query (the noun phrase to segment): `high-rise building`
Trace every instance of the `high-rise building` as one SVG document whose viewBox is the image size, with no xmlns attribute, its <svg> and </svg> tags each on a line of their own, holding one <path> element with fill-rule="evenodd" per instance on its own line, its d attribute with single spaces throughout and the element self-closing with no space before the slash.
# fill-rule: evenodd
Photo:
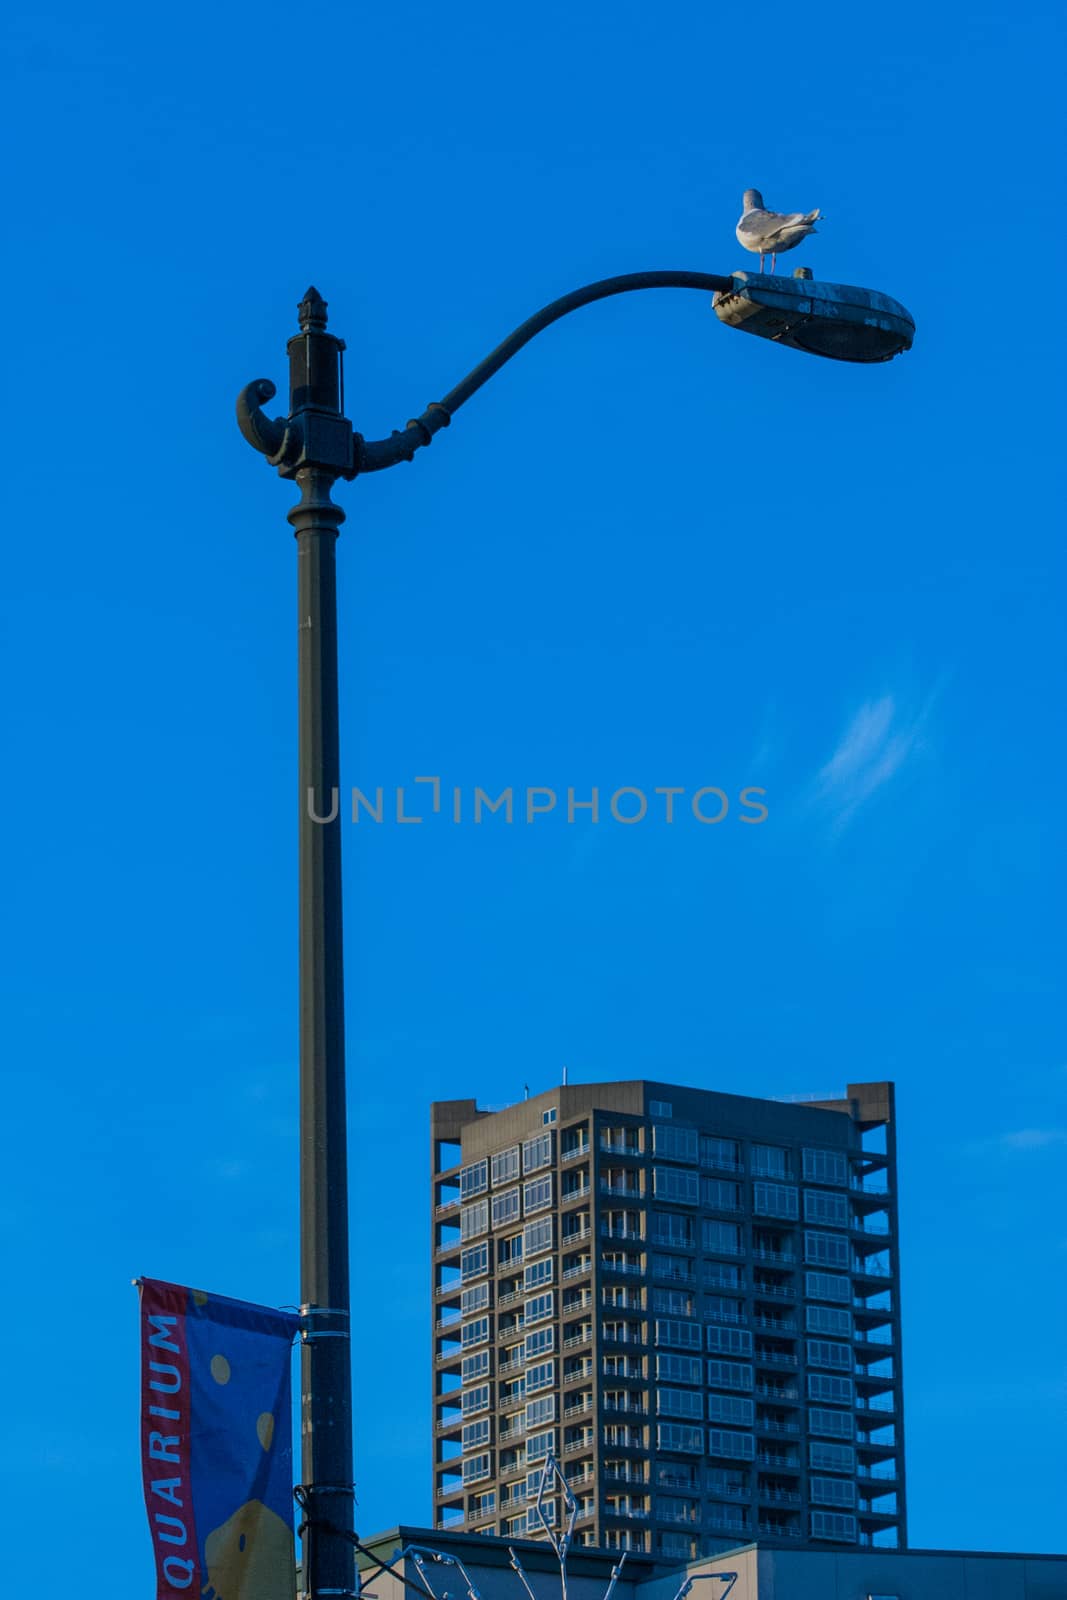
<svg viewBox="0 0 1067 1600">
<path fill-rule="evenodd" d="M 643 1081 L 562 1086 L 492 1114 L 466 1099 L 432 1105 L 433 1483 L 435 1525 L 514 1537 L 541 1533 L 533 1505 L 547 1454 L 556 1455 L 579 1504 L 575 1542 L 687 1560 L 755 1539 L 903 1548 L 906 1538 L 893 1090 L 891 1083 L 850 1085 L 842 1099 L 782 1102 Z M 557 1525 L 565 1512 L 558 1491 L 544 1501 Z"/>
</svg>

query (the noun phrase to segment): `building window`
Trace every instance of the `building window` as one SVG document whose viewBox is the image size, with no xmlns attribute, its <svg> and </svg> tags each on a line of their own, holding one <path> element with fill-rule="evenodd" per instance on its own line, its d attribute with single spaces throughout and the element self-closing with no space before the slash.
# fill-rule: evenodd
<svg viewBox="0 0 1067 1600">
<path fill-rule="evenodd" d="M 741 1187 L 737 1182 L 715 1178 L 700 1177 L 700 1191 L 701 1205 L 711 1209 L 735 1212 L 742 1210 Z"/>
<path fill-rule="evenodd" d="M 702 1265 L 702 1280 L 705 1284 L 723 1288 L 738 1289 L 743 1287 L 742 1271 L 738 1266 L 717 1261 L 705 1261 Z"/>
<path fill-rule="evenodd" d="M 699 1146 L 697 1131 L 671 1125 L 654 1124 L 652 1129 L 653 1137 L 653 1151 L 657 1156 L 670 1160 L 693 1163 L 697 1163 Z"/>
<path fill-rule="evenodd" d="M 462 1199 L 468 1199 L 485 1191 L 488 1187 L 488 1162 L 483 1159 L 461 1169 L 459 1176 L 460 1182 L 460 1195 Z"/>
<path fill-rule="evenodd" d="M 810 1407 L 808 1413 L 808 1432 L 840 1439 L 852 1439 L 855 1432 L 852 1413 L 814 1407 Z"/>
<path fill-rule="evenodd" d="M 753 1401 L 739 1396 L 708 1393 L 708 1421 L 731 1425 L 752 1429 L 754 1417 L 754 1408 Z"/>
<path fill-rule="evenodd" d="M 707 1134 L 701 1134 L 699 1142 L 699 1157 L 702 1165 L 729 1171 L 740 1171 L 740 1154 L 738 1141 Z"/>
<path fill-rule="evenodd" d="M 734 1389 L 752 1391 L 754 1384 L 753 1367 L 749 1364 L 713 1359 L 708 1361 L 707 1368 L 709 1387 Z"/>
<path fill-rule="evenodd" d="M 553 1135 L 551 1131 L 546 1131 L 523 1143 L 523 1173 L 528 1174 L 551 1164 L 553 1148 Z"/>
<path fill-rule="evenodd" d="M 828 1367 L 841 1371 L 852 1371 L 852 1351 L 849 1345 L 821 1339 L 808 1339 L 806 1343 L 807 1347 L 807 1363 L 812 1366 Z"/>
<path fill-rule="evenodd" d="M 856 1543 L 857 1539 L 857 1525 L 855 1516 L 841 1513 L 812 1510 L 810 1514 L 811 1537 L 840 1542 Z"/>
<path fill-rule="evenodd" d="M 660 1117 L 668 1119 L 672 1118 L 673 1114 L 673 1108 L 671 1102 L 656 1100 L 650 1100 L 649 1105 L 649 1115 L 652 1117 Z"/>
<path fill-rule="evenodd" d="M 520 1200 L 518 1186 L 492 1195 L 491 1208 L 492 1223 L 494 1227 L 501 1226 L 518 1219 L 520 1212 Z"/>
<path fill-rule="evenodd" d="M 489 1224 L 489 1215 L 488 1200 L 482 1199 L 461 1208 L 460 1219 L 460 1238 L 465 1240 L 487 1231 Z"/>
<path fill-rule="evenodd" d="M 543 1110 L 542 1114 L 542 1122 L 543 1126 L 548 1127 L 555 1124 L 557 1121 L 558 1108 L 554 1107 Z"/>
<path fill-rule="evenodd" d="M 683 1171 L 673 1168 L 654 1166 L 653 1171 L 653 1193 L 658 1200 L 679 1204 L 694 1205 L 699 1204 L 699 1180 L 696 1172 Z"/>
<path fill-rule="evenodd" d="M 700 1455 L 704 1453 L 704 1430 L 702 1426 L 694 1426 L 675 1423 L 659 1422 L 657 1426 L 657 1449 Z"/>
<path fill-rule="evenodd" d="M 805 1148 L 802 1153 L 803 1169 L 803 1177 L 805 1181 L 845 1185 L 848 1181 L 848 1163 L 846 1155 L 841 1151 Z"/>
<path fill-rule="evenodd" d="M 709 1352 L 746 1356 L 751 1356 L 753 1348 L 753 1335 L 749 1330 L 733 1326 L 707 1325 L 706 1330 L 707 1348 Z"/>
<path fill-rule="evenodd" d="M 751 1158 L 753 1174 L 763 1177 L 785 1179 L 791 1176 L 789 1157 L 789 1151 L 784 1148 L 759 1144 L 753 1144 Z"/>
<path fill-rule="evenodd" d="M 464 1348 L 485 1342 L 489 1339 L 489 1317 L 482 1317 L 470 1323 L 464 1324 L 461 1331 L 461 1344 Z"/>
<path fill-rule="evenodd" d="M 819 1442 L 812 1441 L 809 1446 L 809 1464 L 814 1471 L 835 1472 L 854 1474 L 856 1469 L 856 1453 L 853 1445 Z"/>
<path fill-rule="evenodd" d="M 849 1263 L 849 1246 L 847 1238 L 837 1235 L 805 1230 L 804 1235 L 804 1250 L 805 1262 L 833 1267 L 847 1267 Z"/>
<path fill-rule="evenodd" d="M 798 1190 L 793 1186 L 758 1180 L 754 1185 L 754 1210 L 755 1214 L 792 1220 L 798 1217 Z"/>
<path fill-rule="evenodd" d="M 526 1391 L 527 1395 L 538 1390 L 552 1386 L 555 1381 L 555 1362 L 553 1358 L 533 1366 L 526 1372 Z"/>
<path fill-rule="evenodd" d="M 808 1397 L 813 1400 L 845 1405 L 851 1405 L 853 1400 L 853 1384 L 851 1378 L 841 1377 L 818 1373 L 808 1374 L 807 1381 Z"/>
<path fill-rule="evenodd" d="M 715 1294 L 704 1296 L 705 1317 L 715 1321 L 739 1324 L 744 1320 L 743 1310 L 744 1302 L 739 1299 Z"/>
<path fill-rule="evenodd" d="M 708 1455 L 733 1459 L 753 1460 L 755 1453 L 753 1435 L 713 1428 L 708 1429 Z"/>
<path fill-rule="evenodd" d="M 488 1271 L 488 1243 L 483 1243 L 461 1251 L 460 1260 L 461 1279 L 466 1280 L 480 1275 Z"/>
<path fill-rule="evenodd" d="M 524 1349 L 525 1357 L 527 1361 L 554 1349 L 555 1328 L 550 1326 L 535 1331 L 526 1335 Z"/>
<path fill-rule="evenodd" d="M 694 1313 L 694 1298 L 691 1293 L 681 1290 L 654 1288 L 652 1298 L 652 1307 L 655 1312 L 671 1316 L 692 1317 Z"/>
<path fill-rule="evenodd" d="M 476 1380 L 489 1374 L 490 1366 L 490 1353 L 487 1349 L 463 1357 L 461 1371 L 461 1381 L 465 1384 Z"/>
<path fill-rule="evenodd" d="M 543 1459 L 550 1452 L 555 1452 L 555 1430 L 551 1429 L 540 1433 L 531 1435 L 526 1440 L 526 1459 L 530 1462 Z"/>
<path fill-rule="evenodd" d="M 851 1220 L 847 1195 L 816 1190 L 804 1190 L 804 1213 L 805 1221 L 836 1227 L 848 1227 Z"/>
<path fill-rule="evenodd" d="M 723 1222 L 704 1218 L 701 1222 L 701 1237 L 703 1250 L 710 1254 L 722 1253 L 735 1255 L 743 1252 L 743 1237 L 741 1224 Z"/>
<path fill-rule="evenodd" d="M 653 1244 L 684 1248 L 691 1248 L 694 1242 L 693 1221 L 691 1217 L 681 1214 L 652 1211 Z"/>
<path fill-rule="evenodd" d="M 663 1416 L 703 1420 L 703 1395 L 697 1391 L 672 1388 L 658 1388 L 656 1392 L 658 1414 Z"/>
<path fill-rule="evenodd" d="M 658 1379 L 701 1386 L 703 1380 L 702 1360 L 697 1356 L 662 1353 L 658 1353 L 656 1357 L 656 1375 Z"/>
<path fill-rule="evenodd" d="M 487 1281 L 468 1288 L 463 1289 L 461 1295 L 461 1315 L 466 1316 L 473 1314 L 488 1307 L 489 1301 L 489 1285 Z"/>
<path fill-rule="evenodd" d="M 657 1319 L 655 1323 L 655 1341 L 657 1346 L 672 1346 L 685 1350 L 700 1350 L 702 1345 L 701 1324 L 671 1319 Z"/>
<path fill-rule="evenodd" d="M 554 1219 L 550 1216 L 527 1224 L 524 1231 L 525 1256 L 528 1258 L 552 1247 L 554 1242 Z"/>
<path fill-rule="evenodd" d="M 528 1215 L 551 1206 L 552 1202 L 553 1184 L 552 1174 L 548 1174 L 544 1176 L 525 1183 L 524 1188 L 523 1201 L 525 1214 Z"/>
<path fill-rule="evenodd" d="M 553 1281 L 554 1271 L 554 1261 L 553 1257 L 547 1257 L 527 1265 L 524 1270 L 524 1288 L 527 1292 Z"/>
<path fill-rule="evenodd" d="M 490 1408 L 490 1384 L 484 1384 L 463 1393 L 461 1403 L 462 1414 L 466 1417 Z M 484 1426 L 488 1430 L 488 1421 Z M 488 1431 L 484 1438 L 488 1439 Z"/>
<path fill-rule="evenodd" d="M 852 1317 L 849 1311 L 841 1308 L 816 1305 L 809 1305 L 806 1309 L 806 1331 L 852 1338 Z"/>
<path fill-rule="evenodd" d="M 525 1423 L 527 1428 L 538 1427 L 547 1422 L 552 1422 L 556 1420 L 556 1394 L 551 1394 L 527 1403 L 525 1410 Z"/>
<path fill-rule="evenodd" d="M 554 1292 L 550 1290 L 534 1296 L 527 1300 L 525 1307 L 525 1321 L 527 1325 L 554 1316 Z"/>
<path fill-rule="evenodd" d="M 487 1452 L 464 1461 L 462 1467 L 462 1476 L 464 1484 L 472 1483 L 491 1476 L 490 1461 L 490 1456 Z"/>
<path fill-rule="evenodd" d="M 494 1187 L 514 1180 L 519 1176 L 520 1160 L 519 1146 L 515 1145 L 503 1151 L 493 1155 L 491 1161 L 492 1182 Z"/>
<path fill-rule="evenodd" d="M 497 1260 L 499 1268 L 516 1267 L 521 1263 L 523 1256 L 523 1236 L 521 1232 L 499 1240 L 497 1244 Z"/>
<path fill-rule="evenodd" d="M 808 1491 L 810 1499 L 813 1503 L 841 1507 L 854 1507 L 856 1495 L 855 1484 L 852 1480 L 811 1475 L 809 1479 Z"/>
<path fill-rule="evenodd" d="M 805 1272 L 805 1294 L 807 1298 L 828 1300 L 847 1305 L 851 1298 L 851 1286 L 848 1278 L 820 1272 Z"/>
</svg>

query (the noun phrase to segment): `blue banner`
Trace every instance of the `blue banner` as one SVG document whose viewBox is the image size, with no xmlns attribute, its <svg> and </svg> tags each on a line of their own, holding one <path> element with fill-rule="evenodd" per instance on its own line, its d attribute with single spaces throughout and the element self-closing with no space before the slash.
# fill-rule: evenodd
<svg viewBox="0 0 1067 1600">
<path fill-rule="evenodd" d="M 294 1600 L 295 1570 L 292 1511 L 291 1344 L 299 1329 L 299 1316 L 144 1278 L 140 1280 L 142 1332 L 142 1457 L 145 1496 L 156 1556 L 158 1600 L 190 1594 L 200 1600 Z"/>
</svg>

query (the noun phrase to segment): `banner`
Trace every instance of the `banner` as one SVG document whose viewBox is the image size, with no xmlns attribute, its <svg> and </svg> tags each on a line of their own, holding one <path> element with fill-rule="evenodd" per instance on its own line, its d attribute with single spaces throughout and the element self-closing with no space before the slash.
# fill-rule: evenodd
<svg viewBox="0 0 1067 1600">
<path fill-rule="evenodd" d="M 140 1279 L 142 1370 L 142 1461 L 145 1498 L 156 1558 L 158 1600 L 295 1600 L 295 1570 L 292 1508 L 291 1345 L 300 1325 L 298 1316 L 154 1280 Z"/>
</svg>

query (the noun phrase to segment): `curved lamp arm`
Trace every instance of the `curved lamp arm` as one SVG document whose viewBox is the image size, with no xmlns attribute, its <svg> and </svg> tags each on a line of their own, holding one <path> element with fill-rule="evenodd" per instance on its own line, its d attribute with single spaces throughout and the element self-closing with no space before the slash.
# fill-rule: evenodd
<svg viewBox="0 0 1067 1600">
<path fill-rule="evenodd" d="M 450 423 L 453 414 L 535 336 L 563 316 L 597 300 L 632 291 L 659 288 L 683 288 L 726 293 L 734 286 L 732 277 L 697 272 L 677 271 L 655 271 L 621 275 L 591 283 L 551 302 L 521 324 L 439 402 L 432 402 L 420 416 L 408 422 L 403 432 L 394 432 L 390 438 L 371 442 L 357 437 L 356 471 L 377 471 L 403 460 L 410 461 L 419 447 L 429 444 L 435 434 Z"/>
<path fill-rule="evenodd" d="M 354 431 L 344 415 L 340 360 L 344 342 L 326 333 L 326 304 L 313 288 L 300 305 L 301 333 L 289 340 L 292 415 L 286 419 L 270 419 L 261 408 L 277 393 L 270 379 L 259 379 L 243 388 L 237 402 L 237 421 L 244 438 L 286 476 L 294 476 L 301 467 L 315 465 L 338 477 L 352 479 L 362 472 L 377 471 L 414 458 L 415 452 L 449 424 L 454 413 L 540 331 L 574 310 L 598 300 L 635 290 L 673 288 L 728 293 L 735 283 L 732 277 L 699 272 L 658 271 L 622 275 L 594 282 L 556 299 L 520 325 L 445 396 L 388 438 L 370 442 Z"/>
</svg>

